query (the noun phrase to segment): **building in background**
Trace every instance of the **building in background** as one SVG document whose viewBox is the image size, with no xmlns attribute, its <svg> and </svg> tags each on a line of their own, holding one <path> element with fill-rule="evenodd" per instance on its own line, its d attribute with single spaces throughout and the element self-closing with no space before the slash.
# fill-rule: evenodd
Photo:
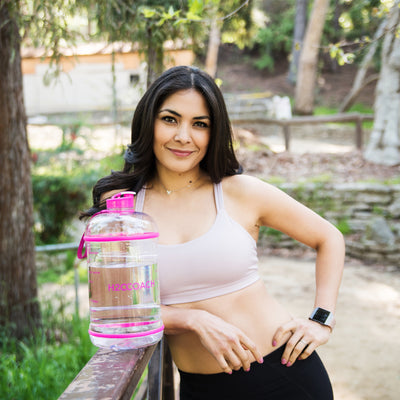
<svg viewBox="0 0 400 400">
<path fill-rule="evenodd" d="M 51 79 L 50 59 L 42 56 L 43 52 L 38 49 L 22 49 L 22 66 L 25 104 L 28 117 L 33 117 L 38 115 L 59 113 L 103 111 L 112 109 L 114 102 L 114 93 L 119 110 L 133 109 L 144 92 L 146 87 L 146 65 L 141 54 L 129 44 L 117 43 L 108 45 L 104 43 L 93 43 L 64 51 L 60 66 L 63 72 L 56 78 Z M 167 67 L 178 65 L 191 65 L 195 59 L 192 50 L 177 48 L 176 44 L 165 43 Z M 115 56 L 114 77 L 112 70 L 112 58 L 113 50 Z"/>
</svg>

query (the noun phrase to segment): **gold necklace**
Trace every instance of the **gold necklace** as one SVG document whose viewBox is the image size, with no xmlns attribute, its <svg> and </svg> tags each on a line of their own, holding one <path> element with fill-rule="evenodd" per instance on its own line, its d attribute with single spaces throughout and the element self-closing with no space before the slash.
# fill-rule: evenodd
<svg viewBox="0 0 400 400">
<path fill-rule="evenodd" d="M 200 180 L 201 176 L 194 181 L 190 180 L 188 184 L 186 186 L 176 189 L 167 189 L 161 181 L 160 182 L 161 185 L 165 191 L 167 195 L 170 195 L 172 193 L 177 192 L 181 190 L 189 188 Z"/>
</svg>

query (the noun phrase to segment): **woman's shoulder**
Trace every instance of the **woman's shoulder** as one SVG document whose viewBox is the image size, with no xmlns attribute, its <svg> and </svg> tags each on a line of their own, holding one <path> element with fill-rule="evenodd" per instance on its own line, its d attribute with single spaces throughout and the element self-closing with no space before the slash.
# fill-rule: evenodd
<svg viewBox="0 0 400 400">
<path fill-rule="evenodd" d="M 248 175 L 241 174 L 224 178 L 222 181 L 222 188 L 225 198 L 243 206 L 248 205 L 256 206 L 256 205 L 264 203 L 267 199 L 271 198 L 271 195 L 277 191 L 277 188 L 270 184 L 256 177 Z"/>
<path fill-rule="evenodd" d="M 241 193 L 245 194 L 247 193 L 252 194 L 261 190 L 266 190 L 271 189 L 274 187 L 265 181 L 253 176 L 248 175 L 244 174 L 235 175 L 223 178 L 222 183 L 222 187 L 224 192 L 231 193 L 235 195 Z"/>
</svg>

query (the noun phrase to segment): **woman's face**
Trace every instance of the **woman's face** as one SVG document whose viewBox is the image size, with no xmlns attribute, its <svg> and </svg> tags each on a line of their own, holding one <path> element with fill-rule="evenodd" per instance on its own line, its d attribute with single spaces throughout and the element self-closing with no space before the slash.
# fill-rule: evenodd
<svg viewBox="0 0 400 400">
<path fill-rule="evenodd" d="M 201 161 L 206 153 L 210 137 L 211 125 L 211 121 L 210 116 L 206 102 L 202 95 L 197 91 L 193 89 L 189 89 L 176 92 L 167 98 L 163 103 L 157 113 L 154 126 L 154 141 L 153 148 L 158 168 L 164 168 L 170 171 L 181 173 L 188 172 L 198 168 Z"/>
</svg>

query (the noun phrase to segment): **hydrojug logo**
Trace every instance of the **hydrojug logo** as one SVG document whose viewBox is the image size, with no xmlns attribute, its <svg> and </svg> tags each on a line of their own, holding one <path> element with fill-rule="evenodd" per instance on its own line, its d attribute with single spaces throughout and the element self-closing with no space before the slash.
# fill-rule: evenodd
<svg viewBox="0 0 400 400">
<path fill-rule="evenodd" d="M 152 279 L 151 281 L 141 282 L 128 283 L 116 284 L 109 284 L 108 287 L 108 291 L 129 291 L 143 289 L 149 289 L 155 287 L 155 283 Z"/>
</svg>

